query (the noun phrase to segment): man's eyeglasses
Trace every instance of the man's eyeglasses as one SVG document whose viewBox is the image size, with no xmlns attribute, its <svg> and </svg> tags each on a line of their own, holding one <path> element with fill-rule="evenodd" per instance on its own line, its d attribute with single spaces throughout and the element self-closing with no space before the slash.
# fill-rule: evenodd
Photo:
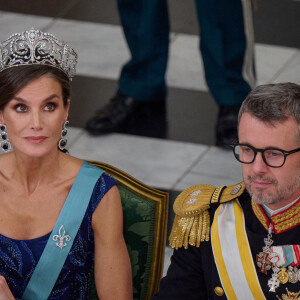
<svg viewBox="0 0 300 300">
<path fill-rule="evenodd" d="M 255 159 L 258 152 L 260 152 L 262 156 L 263 160 L 267 166 L 275 168 L 278 168 L 283 166 L 286 160 L 286 157 L 289 155 L 300 151 L 300 148 L 295 149 L 290 151 L 280 150 L 282 149 L 272 148 L 258 149 L 246 144 L 232 144 L 231 146 L 233 150 L 234 155 L 237 160 L 242 163 L 249 164 L 253 163 Z"/>
</svg>

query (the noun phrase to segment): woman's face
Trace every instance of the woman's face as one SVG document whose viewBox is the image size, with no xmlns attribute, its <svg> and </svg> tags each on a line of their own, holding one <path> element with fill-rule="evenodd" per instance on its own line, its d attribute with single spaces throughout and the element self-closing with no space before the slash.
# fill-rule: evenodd
<svg viewBox="0 0 300 300">
<path fill-rule="evenodd" d="M 18 151 L 33 157 L 41 157 L 48 154 L 52 151 L 57 151 L 57 143 L 60 137 L 63 124 L 68 118 L 70 100 L 68 100 L 68 106 L 64 107 L 63 102 L 63 98 L 61 85 L 54 79 L 45 75 L 31 82 L 22 89 L 8 102 L 3 111 L 0 111 L 0 124 L 6 124 L 8 136 L 16 152 Z"/>
</svg>

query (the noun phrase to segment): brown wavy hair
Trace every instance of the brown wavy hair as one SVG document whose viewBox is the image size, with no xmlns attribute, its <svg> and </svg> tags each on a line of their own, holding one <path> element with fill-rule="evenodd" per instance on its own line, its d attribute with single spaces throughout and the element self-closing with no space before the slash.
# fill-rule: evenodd
<svg viewBox="0 0 300 300">
<path fill-rule="evenodd" d="M 65 73 L 58 69 L 50 66 L 44 65 L 28 65 L 24 66 L 19 66 L 13 67 L 6 69 L 0 73 L 0 110 L 2 111 L 10 100 L 23 88 L 28 84 L 34 80 L 44 75 L 48 76 L 52 78 L 57 81 L 61 85 L 63 98 L 63 103 L 66 108 L 67 104 L 67 100 L 70 96 L 71 89 L 70 88 L 70 82 L 68 78 Z"/>
</svg>

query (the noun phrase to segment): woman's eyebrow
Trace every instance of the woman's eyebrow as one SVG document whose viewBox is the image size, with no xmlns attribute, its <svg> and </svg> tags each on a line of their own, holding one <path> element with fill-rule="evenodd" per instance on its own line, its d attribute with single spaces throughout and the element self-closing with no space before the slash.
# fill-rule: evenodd
<svg viewBox="0 0 300 300">
<path fill-rule="evenodd" d="M 54 98 L 58 98 L 60 97 L 56 94 L 53 94 L 43 100 L 42 102 L 46 102 L 53 99 Z M 22 102 L 28 102 L 27 100 L 20 97 L 13 97 L 12 101 L 13 100 L 16 100 Z"/>
</svg>

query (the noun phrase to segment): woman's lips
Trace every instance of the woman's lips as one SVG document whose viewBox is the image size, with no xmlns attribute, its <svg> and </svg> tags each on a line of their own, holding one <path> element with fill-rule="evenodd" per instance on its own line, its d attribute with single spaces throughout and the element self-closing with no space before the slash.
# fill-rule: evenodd
<svg viewBox="0 0 300 300">
<path fill-rule="evenodd" d="M 42 136 L 27 136 L 29 137 L 24 138 L 28 141 L 32 143 L 37 144 L 41 143 L 48 137 Z"/>
</svg>

